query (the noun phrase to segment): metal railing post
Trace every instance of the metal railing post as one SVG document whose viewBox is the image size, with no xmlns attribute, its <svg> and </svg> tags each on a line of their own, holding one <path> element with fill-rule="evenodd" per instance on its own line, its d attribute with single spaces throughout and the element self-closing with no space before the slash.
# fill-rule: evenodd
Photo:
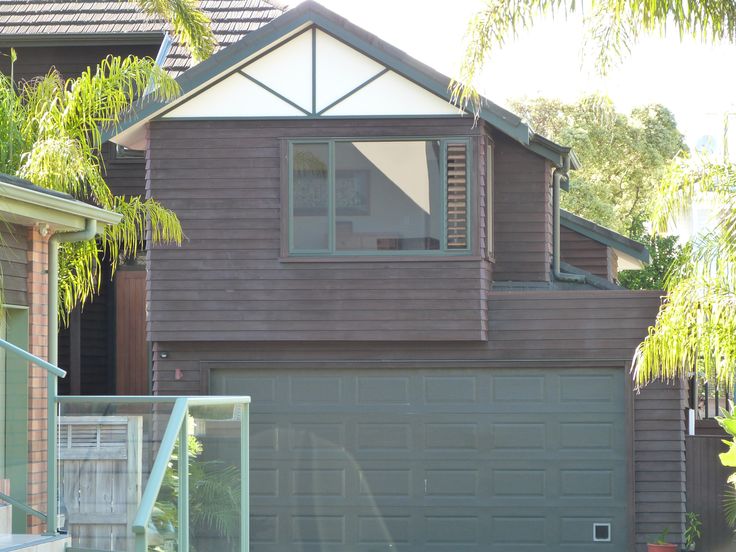
<svg viewBox="0 0 736 552">
<path fill-rule="evenodd" d="M 135 534 L 135 552 L 147 552 L 147 533 L 145 530 L 143 533 L 139 533 Z"/>
<path fill-rule="evenodd" d="M 249 530 L 250 525 L 249 500 L 249 417 L 250 403 L 242 403 L 243 410 L 241 418 L 241 552 L 249 552 L 250 547 Z"/>
<path fill-rule="evenodd" d="M 47 373 L 47 403 L 48 409 L 47 432 L 47 534 L 56 534 L 58 521 L 57 516 L 57 429 L 57 404 L 56 399 L 58 387 L 58 380 L 55 374 Z"/>
<path fill-rule="evenodd" d="M 179 524 L 178 531 L 179 542 L 177 550 L 180 552 L 189 552 L 189 463 L 188 440 L 188 410 L 187 415 L 182 422 L 179 435 L 179 457 L 178 468 L 179 474 L 178 515 Z"/>
</svg>

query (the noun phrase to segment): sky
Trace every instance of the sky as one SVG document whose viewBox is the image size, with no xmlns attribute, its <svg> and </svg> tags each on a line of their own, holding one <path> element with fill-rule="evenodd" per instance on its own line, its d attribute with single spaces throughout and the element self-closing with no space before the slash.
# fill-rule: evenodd
<svg viewBox="0 0 736 552">
<path fill-rule="evenodd" d="M 618 67 L 604 79 L 582 66 L 582 53 L 585 42 L 581 19 L 545 18 L 495 54 L 476 84 L 481 93 L 498 104 L 506 106 L 509 99 L 542 96 L 570 101 L 591 93 L 604 93 L 612 98 L 619 111 L 626 113 L 635 107 L 655 103 L 663 104 L 675 114 L 679 127 L 691 147 L 710 143 L 715 151 L 721 151 L 724 114 L 731 112 L 729 142 L 732 150 L 736 149 L 736 46 L 728 44 L 710 45 L 691 38 L 681 42 L 677 35 L 644 37 Z M 479 0 L 324 0 L 318 2 L 448 76 L 456 75 L 464 50 L 464 37 L 468 21 L 481 5 Z M 292 0 L 285 2 L 293 7 L 301 0 Z"/>
</svg>

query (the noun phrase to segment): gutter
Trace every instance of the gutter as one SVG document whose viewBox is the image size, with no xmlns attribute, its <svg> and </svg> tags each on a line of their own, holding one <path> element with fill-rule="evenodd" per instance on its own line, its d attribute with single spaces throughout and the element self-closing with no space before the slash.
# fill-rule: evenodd
<svg viewBox="0 0 736 552">
<path fill-rule="evenodd" d="M 85 221 L 85 228 L 81 231 L 55 234 L 49 239 L 48 250 L 48 337 L 48 362 L 54 366 L 58 365 L 58 271 L 59 267 L 58 252 L 59 244 L 64 243 L 84 241 L 94 238 L 97 234 L 97 220 L 88 218 Z M 49 417 L 47 423 L 47 428 L 55 427 L 57 422 L 56 399 L 58 392 L 58 380 L 56 375 L 49 372 L 47 376 L 48 390 L 47 397 Z M 56 533 L 58 521 L 56 500 L 54 494 L 48 492 L 47 503 L 47 529 L 49 533 Z M 57 470 L 56 432 L 48 430 L 47 434 L 48 438 L 47 447 L 47 454 L 48 464 L 53 470 Z"/>
<path fill-rule="evenodd" d="M 45 190 L 27 188 L 11 182 L 6 182 L 2 179 L 7 175 L 0 175 L 0 202 L 4 199 L 17 201 L 89 219 L 93 218 L 105 224 L 117 224 L 121 219 L 120 215 L 77 200 L 65 194 L 56 192 L 49 192 Z"/>
<path fill-rule="evenodd" d="M 560 194 L 561 182 L 564 178 L 566 184 L 569 183 L 569 173 L 571 161 L 570 154 L 566 152 L 563 157 L 563 162 L 562 166 L 555 169 L 553 175 L 553 249 L 552 271 L 554 279 L 559 281 L 577 283 L 586 283 L 586 275 L 566 273 L 561 272 L 560 263 L 561 252 L 560 243 Z"/>
</svg>

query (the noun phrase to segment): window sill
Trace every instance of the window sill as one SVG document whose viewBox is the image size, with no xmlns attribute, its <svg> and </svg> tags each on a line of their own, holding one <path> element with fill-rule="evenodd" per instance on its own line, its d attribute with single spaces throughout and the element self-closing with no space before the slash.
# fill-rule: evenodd
<svg viewBox="0 0 736 552">
<path fill-rule="evenodd" d="M 473 255 L 441 255 L 423 256 L 401 255 L 390 256 L 388 255 L 376 255 L 372 256 L 360 255 L 346 255 L 342 256 L 297 256 L 279 257 L 280 263 L 352 263 L 361 262 L 365 263 L 374 262 L 444 262 L 448 261 L 457 262 L 477 262 L 485 260 L 482 257 Z"/>
</svg>

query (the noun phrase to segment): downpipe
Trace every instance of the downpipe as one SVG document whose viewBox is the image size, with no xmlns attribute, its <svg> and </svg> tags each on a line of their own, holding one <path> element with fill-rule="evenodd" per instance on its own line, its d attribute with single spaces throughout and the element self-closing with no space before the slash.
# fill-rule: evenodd
<svg viewBox="0 0 736 552">
<path fill-rule="evenodd" d="M 563 166 L 555 169 L 553 175 L 553 249 L 552 270 L 554 279 L 558 281 L 577 283 L 585 283 L 587 278 L 583 275 L 566 273 L 561 272 L 560 265 L 561 250 L 560 243 L 560 191 L 562 179 L 569 180 L 570 159 L 569 154 L 565 154 L 563 161 Z"/>
<path fill-rule="evenodd" d="M 95 238 L 97 234 L 97 221 L 93 219 L 86 219 L 84 230 L 51 235 L 48 247 L 48 297 L 47 301 L 48 317 L 47 324 L 48 362 L 54 366 L 58 366 L 58 283 L 59 261 L 59 243 L 65 243 L 85 241 Z M 57 499 L 57 452 L 56 433 L 57 419 L 56 400 L 58 393 L 58 381 L 57 376 L 50 373 L 47 376 L 47 406 L 48 410 L 47 431 L 47 460 L 49 468 L 47 476 L 47 534 L 57 534 L 58 530 Z"/>
</svg>

